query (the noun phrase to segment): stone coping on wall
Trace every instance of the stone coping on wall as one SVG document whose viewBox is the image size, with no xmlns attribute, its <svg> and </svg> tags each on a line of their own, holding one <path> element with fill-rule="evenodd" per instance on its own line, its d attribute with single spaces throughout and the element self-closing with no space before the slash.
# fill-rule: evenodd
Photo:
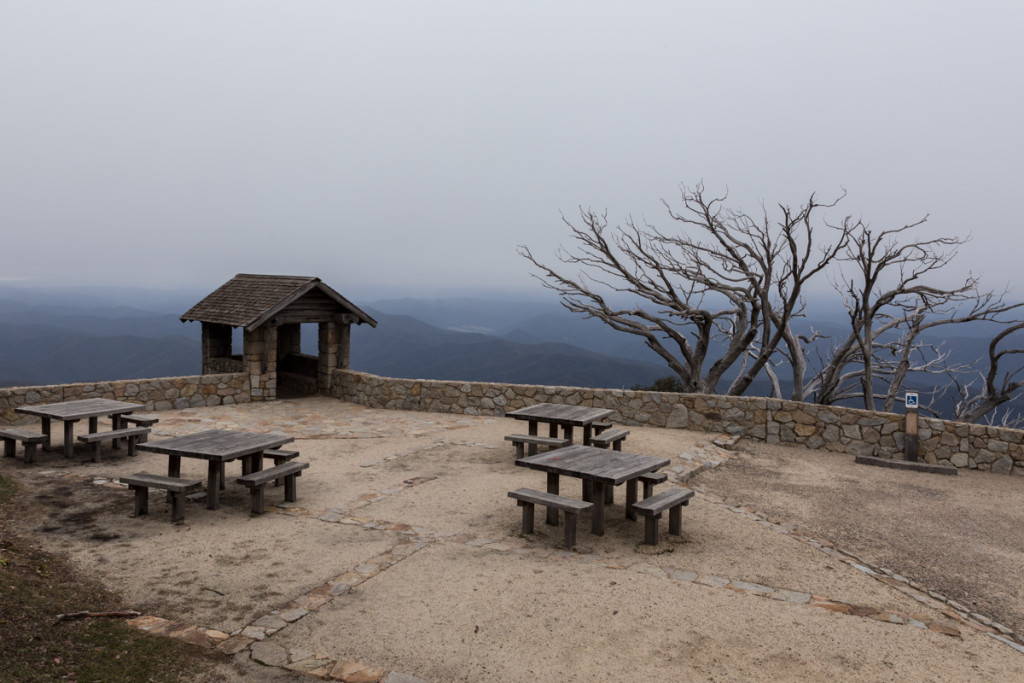
<svg viewBox="0 0 1024 683">
<path fill-rule="evenodd" d="M 347 401 L 378 408 L 500 416 L 527 405 L 544 402 L 601 407 L 614 410 L 613 420 L 622 424 L 687 429 L 729 434 L 776 444 L 791 444 L 860 456 L 902 458 L 904 442 L 904 415 L 835 406 L 826 406 L 762 397 L 685 394 L 617 389 L 602 389 L 478 382 L 390 378 L 346 369 L 336 371 L 332 395 Z M 924 462 L 1010 474 L 1024 474 L 1024 431 L 1019 430 L 925 418 L 919 420 L 920 453 Z"/>
<path fill-rule="evenodd" d="M 0 422 L 8 424 L 30 421 L 34 419 L 15 412 L 15 408 L 26 405 L 61 402 L 89 398 L 104 398 L 139 403 L 146 411 L 155 411 L 207 406 L 228 405 L 260 399 L 251 397 L 249 376 L 245 373 L 224 373 L 178 377 L 124 380 L 58 385 L 0 388 Z"/>
</svg>

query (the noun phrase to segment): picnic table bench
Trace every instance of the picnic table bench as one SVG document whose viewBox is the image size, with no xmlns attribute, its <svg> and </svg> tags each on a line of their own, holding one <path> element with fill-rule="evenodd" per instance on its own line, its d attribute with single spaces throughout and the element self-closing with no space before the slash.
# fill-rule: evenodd
<svg viewBox="0 0 1024 683">
<path fill-rule="evenodd" d="M 134 505 L 134 513 L 136 517 L 148 514 L 148 489 L 153 488 L 167 491 L 172 504 L 172 523 L 182 522 L 184 518 L 184 503 L 186 495 L 201 488 L 203 483 L 199 480 L 188 480 L 140 472 L 118 478 L 122 483 L 127 485 L 135 492 Z"/>
<path fill-rule="evenodd" d="M 90 398 L 46 404 L 23 405 L 15 408 L 15 412 L 40 417 L 42 425 L 42 431 L 46 438 L 43 448 L 49 448 L 51 444 L 51 420 L 63 421 L 64 441 L 64 454 L 66 458 L 72 458 L 74 445 L 74 424 L 81 419 L 88 419 L 90 434 L 97 431 L 99 417 L 110 417 L 112 429 L 116 430 L 121 427 L 120 421 L 122 416 L 144 407 L 138 404 L 102 398 Z M 114 441 L 113 447 L 118 448 L 118 442 Z"/>
<path fill-rule="evenodd" d="M 296 484 L 296 478 L 300 475 L 301 471 L 309 467 L 309 463 L 292 461 L 265 470 L 255 471 L 238 478 L 237 482 L 251 489 L 251 513 L 256 514 L 263 514 L 265 510 L 265 501 L 264 490 L 267 483 L 281 479 L 285 481 L 285 493 L 284 498 L 286 502 L 293 502 L 297 501 Z"/>
<path fill-rule="evenodd" d="M 215 510 L 219 508 L 219 494 L 223 481 L 224 463 L 242 458 L 245 468 L 243 474 L 261 471 L 264 452 L 273 450 L 293 441 L 292 437 L 278 433 L 254 433 L 215 429 L 193 433 L 138 445 L 139 450 L 164 454 L 168 455 L 168 476 L 175 477 L 180 476 L 182 457 L 200 459 L 208 461 L 206 494 L 208 509 Z"/>
<path fill-rule="evenodd" d="M 582 445 L 571 445 L 566 447 L 515 460 L 516 465 L 547 472 L 547 493 L 559 494 L 559 477 L 563 475 L 582 479 L 585 490 L 590 489 L 589 502 L 593 503 L 591 522 L 591 532 L 597 535 L 604 535 L 604 510 L 608 488 L 637 479 L 641 475 L 653 472 L 670 464 L 668 459 L 605 449 Z M 549 508 L 547 518 L 548 524 L 558 524 L 557 510 Z"/>
<path fill-rule="evenodd" d="M 681 536 L 681 506 L 689 504 L 689 500 L 695 495 L 693 490 L 678 488 L 673 488 L 659 493 L 633 505 L 633 511 L 645 517 L 644 545 L 658 545 L 658 522 L 664 511 L 669 509 L 669 533 L 677 536 Z"/>
<path fill-rule="evenodd" d="M 47 435 L 12 427 L 8 428 L 0 429 L 0 437 L 4 442 L 4 457 L 15 458 L 16 443 L 21 440 L 24 450 L 24 463 L 33 463 L 37 445 L 46 443 Z"/>
<path fill-rule="evenodd" d="M 77 436 L 79 441 L 93 445 L 92 462 L 100 462 L 101 441 L 111 440 L 113 448 L 122 439 L 127 439 L 128 445 L 128 455 L 134 457 L 136 453 L 136 446 L 138 439 L 152 431 L 147 427 L 131 427 L 102 432 L 93 432 Z"/>
<path fill-rule="evenodd" d="M 523 488 L 508 492 L 508 496 L 517 500 L 517 504 L 523 508 L 522 528 L 524 534 L 534 533 L 534 513 L 535 505 L 545 506 L 548 510 L 563 511 L 565 516 L 564 544 L 568 550 L 576 545 L 576 522 L 578 514 L 593 507 L 593 503 L 576 500 L 549 493 Z"/>
<path fill-rule="evenodd" d="M 562 428 L 564 438 L 573 444 L 573 428 L 577 426 L 582 427 L 582 443 L 589 446 L 594 423 L 605 419 L 615 412 L 611 409 L 574 405 L 539 403 L 506 413 L 506 417 L 528 421 L 528 431 L 531 436 L 538 435 L 538 422 L 549 423 L 549 437 L 558 437 L 558 427 Z"/>
<path fill-rule="evenodd" d="M 504 436 L 506 441 L 512 442 L 515 448 L 515 456 L 517 459 L 525 456 L 524 445 L 529 445 L 529 455 L 535 455 L 538 451 L 538 446 L 542 445 L 551 448 L 558 448 L 566 446 L 570 443 L 568 439 L 555 437 L 545 437 L 534 435 L 513 434 Z"/>
<path fill-rule="evenodd" d="M 133 424 L 138 427 L 151 427 L 159 422 L 158 418 L 146 415 L 128 414 L 119 416 L 121 423 Z M 145 443 L 148 439 L 148 434 L 143 434 L 138 438 L 138 443 Z"/>
</svg>

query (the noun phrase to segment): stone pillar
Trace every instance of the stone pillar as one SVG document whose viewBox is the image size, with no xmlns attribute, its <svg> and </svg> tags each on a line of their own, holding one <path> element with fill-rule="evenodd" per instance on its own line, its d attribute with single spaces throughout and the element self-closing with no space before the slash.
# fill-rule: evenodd
<svg viewBox="0 0 1024 683">
<path fill-rule="evenodd" d="M 277 328 L 268 325 L 253 331 L 246 331 L 244 338 L 244 364 L 250 380 L 250 394 L 254 400 L 272 400 L 276 398 L 277 366 Z"/>
<path fill-rule="evenodd" d="M 214 374 L 224 371 L 215 363 L 215 359 L 231 358 L 231 345 L 232 329 L 230 325 L 202 322 L 202 374 Z"/>
<path fill-rule="evenodd" d="M 332 388 L 333 372 L 338 367 L 339 359 L 339 327 L 347 328 L 347 326 L 340 326 L 332 321 L 318 323 L 318 350 L 319 354 L 318 361 L 318 392 L 329 396 Z"/>
<path fill-rule="evenodd" d="M 351 324 L 343 324 L 340 330 L 339 349 L 338 366 L 343 369 L 348 369 L 350 365 Z"/>
<path fill-rule="evenodd" d="M 277 375 L 277 367 L 279 355 L 278 338 L 278 327 L 274 326 L 265 326 L 265 336 L 266 352 L 264 360 L 265 368 L 264 374 L 265 400 L 276 400 Z"/>
</svg>

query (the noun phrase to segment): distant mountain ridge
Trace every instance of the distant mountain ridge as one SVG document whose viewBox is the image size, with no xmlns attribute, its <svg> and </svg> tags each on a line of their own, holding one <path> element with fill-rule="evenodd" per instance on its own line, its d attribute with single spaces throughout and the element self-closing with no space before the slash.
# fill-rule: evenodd
<svg viewBox="0 0 1024 683">
<path fill-rule="evenodd" d="M 352 331 L 351 368 L 380 375 L 410 378 L 612 388 L 647 386 L 672 372 L 638 337 L 615 331 L 597 320 L 570 313 L 555 300 L 534 298 L 489 300 L 469 298 L 427 299 L 405 298 L 357 303 L 380 323 L 377 327 L 355 326 Z M 201 363 L 201 325 L 181 322 L 178 317 L 201 297 L 169 292 L 154 293 L 151 305 L 144 290 L 85 292 L 42 292 L 8 287 L 0 282 L 0 386 L 36 385 L 198 374 Z M 951 362 L 964 363 L 986 359 L 990 330 L 961 328 L 956 335 L 929 339 L 952 352 Z M 845 333 L 842 310 L 832 310 L 832 318 L 799 321 L 838 337 Z M 915 379 L 914 388 L 925 393 L 949 380 L 937 375 Z M 316 326 L 303 326 L 303 347 L 306 353 L 316 354 Z M 770 394 L 767 381 L 760 378 L 748 389 L 749 396 Z M 789 377 L 779 368 L 784 396 L 788 396 Z M 950 395 L 935 406 L 948 414 L 952 399 Z M 240 348 L 241 332 L 235 331 L 236 352 Z M 1013 404 L 1024 405 L 1024 395 L 1018 395 Z"/>
<path fill-rule="evenodd" d="M 565 342 L 573 336 L 552 331 L 552 325 L 534 320 L 538 310 L 560 311 L 558 304 L 532 301 L 492 302 L 468 299 L 426 301 L 407 299 L 393 302 L 395 309 L 421 311 L 453 328 L 506 329 L 511 339 L 491 334 L 445 329 L 410 316 L 364 306 L 380 323 L 376 329 L 358 325 L 353 331 L 352 368 L 381 375 L 415 378 L 617 388 L 650 383 L 667 372 L 664 366 L 624 356 L 615 357 Z M 179 313 L 168 313 L 166 302 L 176 298 L 165 294 L 153 311 L 142 307 L 144 298 L 134 289 L 131 304 L 108 305 L 101 301 L 31 292 L 31 296 L 19 296 L 19 291 L 0 287 L 0 386 L 24 386 L 197 374 L 201 364 L 201 325 L 180 323 Z M 304 330 L 303 345 L 307 353 L 316 353 L 316 335 Z M 599 324 L 583 337 L 592 341 L 611 331 Z M 539 333 L 536 342 L 521 340 L 530 328 Z M 578 324 L 569 313 L 563 312 L 570 328 Z M 557 341 L 543 338 L 557 334 Z M 242 333 L 235 331 L 237 345 Z"/>
</svg>

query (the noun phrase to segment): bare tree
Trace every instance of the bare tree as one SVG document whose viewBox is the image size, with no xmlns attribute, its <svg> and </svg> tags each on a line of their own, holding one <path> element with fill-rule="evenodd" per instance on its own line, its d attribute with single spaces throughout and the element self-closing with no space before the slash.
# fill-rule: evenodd
<svg viewBox="0 0 1024 683">
<path fill-rule="evenodd" d="M 582 222 L 578 226 L 563 217 L 576 244 L 576 250 L 559 249 L 556 256 L 564 264 L 582 268 L 576 276 L 564 274 L 540 262 L 525 245 L 518 251 L 540 271 L 539 280 L 559 294 L 566 309 L 602 320 L 612 328 L 642 337 L 648 347 L 661 356 L 690 392 L 715 393 L 725 374 L 739 364 L 739 372 L 729 385 L 727 394 L 742 395 L 765 368 L 786 336 L 791 318 L 803 312 L 802 290 L 807 282 L 829 265 L 846 246 L 849 233 L 847 227 L 824 224 L 832 239 L 819 249 L 815 245 L 815 221 L 819 210 L 833 207 L 842 197 L 830 203 L 819 203 L 813 195 L 798 209 L 780 204 L 774 221 L 765 209 L 756 217 L 724 207 L 725 197 L 708 197 L 700 184 L 695 189 L 681 188 L 682 209 L 677 211 L 664 202 L 678 229 L 667 231 L 629 219 L 624 224 L 610 229 L 606 214 L 580 208 Z M 631 300 L 630 305 L 617 305 L 623 294 Z"/>
<path fill-rule="evenodd" d="M 956 419 L 968 422 L 978 422 L 987 417 L 994 416 L 997 409 L 1012 399 L 1014 394 L 1024 386 L 1024 380 L 1019 379 L 1024 371 L 1024 365 L 1008 370 L 1000 370 L 1000 363 L 1011 356 L 1024 355 L 1024 347 L 998 348 L 1016 333 L 1024 330 L 1024 321 L 1003 328 L 991 341 L 988 350 L 988 370 L 979 378 L 982 380 L 980 390 L 975 389 L 975 382 L 962 382 L 957 374 L 951 374 L 951 383 L 957 391 L 959 397 L 954 410 Z M 1003 426 L 1020 427 L 1024 422 L 1024 417 L 1020 413 L 1005 412 L 996 420 Z"/>
<path fill-rule="evenodd" d="M 905 240 L 905 233 L 923 224 L 926 218 L 895 229 L 875 231 L 861 221 L 843 223 L 848 230 L 849 242 L 837 262 L 843 266 L 832 284 L 842 297 L 850 323 L 849 335 L 835 344 L 805 390 L 813 387 L 815 403 L 831 404 L 857 397 L 868 410 L 874 410 L 880 400 L 884 410 L 891 411 L 910 374 L 960 374 L 969 369 L 965 366 L 950 366 L 948 351 L 922 341 L 922 334 L 938 327 L 984 321 L 1012 324 L 1006 315 L 1023 304 L 1006 304 L 1005 295 L 981 290 L 979 280 L 971 275 L 952 288 L 932 284 L 938 273 L 951 262 L 968 238 L 944 237 L 914 241 Z"/>
</svg>

